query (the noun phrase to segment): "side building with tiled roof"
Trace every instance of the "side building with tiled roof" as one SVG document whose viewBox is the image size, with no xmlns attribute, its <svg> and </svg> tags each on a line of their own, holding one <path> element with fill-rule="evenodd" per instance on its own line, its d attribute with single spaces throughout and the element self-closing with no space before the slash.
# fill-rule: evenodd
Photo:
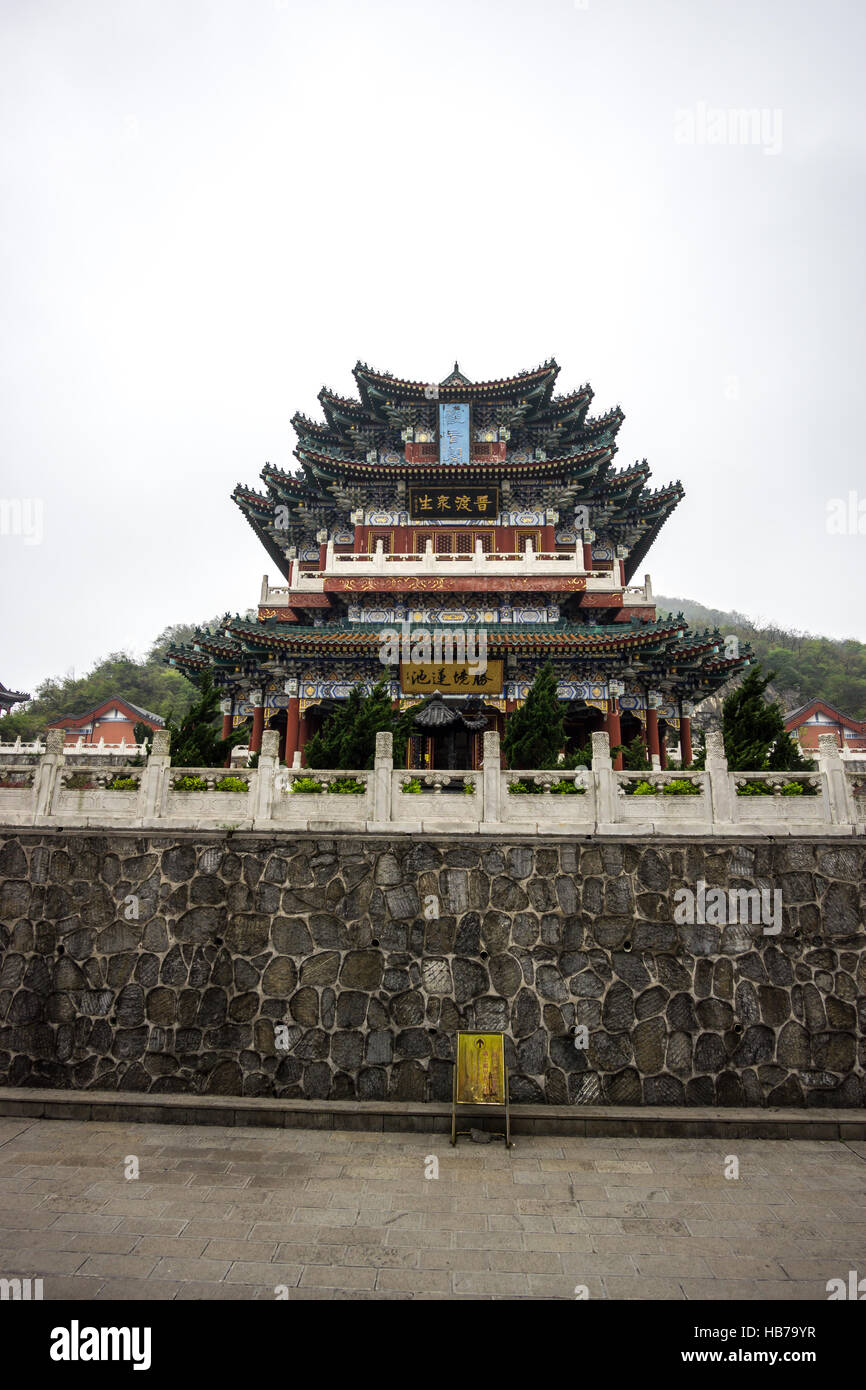
<svg viewBox="0 0 866 1390">
<path fill-rule="evenodd" d="M 866 721 L 857 720 L 826 701 L 817 698 L 800 706 L 785 716 L 785 728 L 797 738 L 802 749 L 809 755 L 814 755 L 818 748 L 818 739 L 821 734 L 834 733 L 838 746 L 844 751 L 861 753 L 866 751 Z"/>
<path fill-rule="evenodd" d="M 144 709 L 121 697 L 114 696 L 83 713 L 60 716 L 46 725 L 48 729 L 65 729 L 65 747 L 74 746 L 80 739 L 85 744 L 99 744 L 101 740 L 106 745 L 135 743 L 134 727 L 138 723 L 146 724 L 151 730 L 162 728 L 165 722 L 160 716 Z"/>
</svg>

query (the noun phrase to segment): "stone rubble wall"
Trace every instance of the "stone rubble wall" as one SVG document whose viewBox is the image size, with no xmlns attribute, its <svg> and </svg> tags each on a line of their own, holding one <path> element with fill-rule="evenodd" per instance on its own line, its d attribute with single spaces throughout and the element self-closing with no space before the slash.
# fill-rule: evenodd
<svg viewBox="0 0 866 1390">
<path fill-rule="evenodd" d="M 580 841 L 558 837 L 469 842 L 459 834 L 416 841 L 348 832 L 337 837 L 23 830 L 0 832 L 0 1084 L 159 1093 L 450 1101 L 455 1032 L 458 1028 L 505 1031 L 512 1100 L 531 1103 L 862 1106 L 866 1057 L 866 846 L 856 841 Z M 783 904 L 782 931 L 774 937 L 757 926 L 676 925 L 674 892 L 700 881 L 724 887 L 780 890 Z M 588 1047 L 575 1047 L 574 1026 L 587 1028 Z"/>
</svg>

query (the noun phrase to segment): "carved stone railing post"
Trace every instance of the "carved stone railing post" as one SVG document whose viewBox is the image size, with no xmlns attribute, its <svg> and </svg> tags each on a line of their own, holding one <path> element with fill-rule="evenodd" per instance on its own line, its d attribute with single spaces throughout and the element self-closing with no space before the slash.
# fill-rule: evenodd
<svg viewBox="0 0 866 1390">
<path fill-rule="evenodd" d="M 502 821 L 501 808 L 502 778 L 501 774 L 500 737 L 497 730 L 486 730 L 482 737 L 482 767 L 481 790 L 483 798 L 483 804 L 478 819 L 487 827 L 498 825 Z"/>
<path fill-rule="evenodd" d="M 735 792 L 727 762 L 721 729 L 710 729 L 706 731 L 705 750 L 705 768 L 708 776 L 713 827 L 720 825 L 729 826 L 735 820 Z"/>
<path fill-rule="evenodd" d="M 273 805 L 277 772 L 279 768 L 279 752 L 280 734 L 278 730 L 269 729 L 263 731 L 257 768 L 250 775 L 253 784 L 248 794 L 252 796 L 254 808 L 254 820 L 256 824 L 271 821 L 273 813 Z"/>
<path fill-rule="evenodd" d="M 849 827 L 856 822 L 856 812 L 835 734 L 819 734 L 817 763 L 822 779 L 828 813 L 832 823 L 841 827 Z"/>
<path fill-rule="evenodd" d="M 170 753 L 170 731 L 162 729 L 154 732 L 152 748 L 142 773 L 139 790 L 139 816 L 145 824 L 162 816 L 165 798 L 165 784 L 171 764 Z"/>
<path fill-rule="evenodd" d="M 393 735 L 389 730 L 376 733 L 374 767 L 372 777 L 373 785 L 372 808 L 371 812 L 373 822 L 377 825 L 385 825 L 391 821 L 391 805 L 393 762 Z"/>
<path fill-rule="evenodd" d="M 596 819 L 597 825 L 614 823 L 617 819 L 617 785 L 611 757 L 609 737 L 607 731 L 594 731 L 591 735 L 592 757 L 592 770 L 596 796 Z"/>
<path fill-rule="evenodd" d="M 48 731 L 45 751 L 41 757 L 34 780 L 34 823 L 39 823 L 42 818 L 50 815 L 55 789 L 59 782 L 59 775 L 64 763 L 64 755 L 65 729 L 53 729 Z"/>
</svg>

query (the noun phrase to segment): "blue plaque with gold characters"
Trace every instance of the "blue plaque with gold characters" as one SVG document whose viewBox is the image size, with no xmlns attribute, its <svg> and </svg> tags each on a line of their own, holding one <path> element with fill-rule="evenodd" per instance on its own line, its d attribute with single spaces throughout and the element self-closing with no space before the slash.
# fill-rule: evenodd
<svg viewBox="0 0 866 1390">
<path fill-rule="evenodd" d="M 470 404 L 450 403 L 439 405 L 440 459 L 441 464 L 470 464 Z"/>
</svg>

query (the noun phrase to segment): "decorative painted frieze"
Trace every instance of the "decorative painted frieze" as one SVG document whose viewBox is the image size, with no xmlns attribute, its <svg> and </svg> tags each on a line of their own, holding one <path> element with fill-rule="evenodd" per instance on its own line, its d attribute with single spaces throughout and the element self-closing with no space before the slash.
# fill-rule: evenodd
<svg viewBox="0 0 866 1390">
<path fill-rule="evenodd" d="M 405 621 L 422 624 L 474 624 L 483 625 L 529 623 L 554 624 L 560 619 L 560 605 L 551 604 L 546 606 L 516 607 L 509 605 L 487 608 L 474 607 L 434 608 L 407 608 L 401 604 L 392 608 L 351 605 L 347 611 L 348 620 L 362 625 L 389 624 L 399 624 Z"/>
<path fill-rule="evenodd" d="M 376 681 L 362 678 L 359 682 L 344 679 L 326 680 L 301 680 L 300 685 L 300 694 L 303 701 L 319 700 L 327 698 L 337 700 L 347 699 L 356 686 L 360 686 L 363 693 L 368 694 L 374 689 Z M 400 695 L 399 682 L 390 680 L 387 684 L 391 698 L 397 700 Z"/>
</svg>

